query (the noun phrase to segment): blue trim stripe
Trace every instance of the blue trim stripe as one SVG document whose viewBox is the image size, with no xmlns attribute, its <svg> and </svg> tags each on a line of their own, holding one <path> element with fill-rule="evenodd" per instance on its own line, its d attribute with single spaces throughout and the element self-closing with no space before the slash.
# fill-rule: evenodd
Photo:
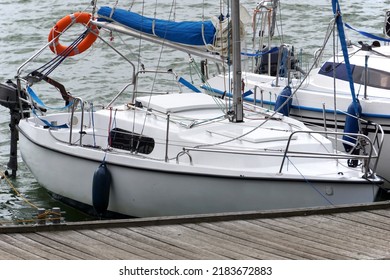
<svg viewBox="0 0 390 280">
<path fill-rule="evenodd" d="M 324 109 L 320 108 L 303 106 L 293 105 L 291 107 L 292 109 L 308 111 L 313 112 L 318 112 L 322 113 Z M 379 118 L 390 119 L 390 114 L 387 115 L 383 114 L 376 114 L 364 113 L 364 111 L 361 115 L 362 118 Z M 224 93 L 223 91 L 203 85 L 202 84 L 201 88 L 208 91 L 212 92 L 216 94 L 223 95 Z M 253 103 L 254 102 L 254 98 L 250 96 L 244 96 L 243 98 L 245 101 Z M 275 102 L 264 100 L 263 99 L 263 104 L 273 106 L 275 105 Z M 325 109 L 326 114 L 327 113 L 334 113 L 335 111 L 331 109 Z M 340 111 L 336 111 L 336 113 L 340 115 L 346 114 Z M 230 97 L 233 96 L 229 93 L 226 93 L 226 96 Z M 259 105 L 260 101 L 260 100 L 256 101 Z"/>
</svg>

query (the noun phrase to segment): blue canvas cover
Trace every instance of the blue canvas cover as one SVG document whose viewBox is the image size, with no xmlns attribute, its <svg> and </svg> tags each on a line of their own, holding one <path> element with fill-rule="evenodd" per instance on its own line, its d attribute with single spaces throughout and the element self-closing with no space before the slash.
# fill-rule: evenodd
<svg viewBox="0 0 390 280">
<path fill-rule="evenodd" d="M 141 32 L 157 36 L 164 39 L 174 42 L 189 45 L 201 46 L 207 44 L 213 44 L 215 35 L 216 29 L 211 21 L 190 21 L 176 22 L 145 17 L 136 13 L 121 9 L 115 8 L 112 16 L 110 20 L 112 8 L 103 5 L 98 12 L 99 20 L 114 21 L 123 25 Z M 204 35 L 202 35 L 202 29 L 204 29 Z"/>
</svg>

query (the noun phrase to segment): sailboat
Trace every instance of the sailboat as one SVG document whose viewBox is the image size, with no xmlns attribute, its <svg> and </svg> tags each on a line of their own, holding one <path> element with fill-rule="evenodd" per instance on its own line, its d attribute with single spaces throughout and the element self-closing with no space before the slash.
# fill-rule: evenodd
<svg viewBox="0 0 390 280">
<path fill-rule="evenodd" d="M 273 29 L 271 25 L 259 39 L 265 46 L 253 70 L 249 72 L 243 72 L 242 76 L 245 83 L 245 101 L 273 108 L 284 114 L 300 120 L 310 125 L 315 129 L 326 129 L 334 131 L 352 131 L 347 119 L 358 116 L 360 120 L 355 132 L 359 131 L 373 137 L 371 123 L 377 123 L 384 129 L 385 141 L 376 172 L 390 182 L 387 167 L 390 160 L 390 115 L 388 109 L 390 105 L 390 70 L 388 60 L 390 56 L 389 38 L 390 34 L 390 11 L 385 14 L 384 38 L 357 29 L 346 23 L 344 28 L 354 32 L 359 32 L 363 39 L 358 43 L 354 44 L 344 38 L 340 43 L 345 45 L 345 52 L 341 49 L 322 62 L 323 52 L 328 41 L 336 30 L 337 24 L 335 18 L 330 22 L 328 31 L 324 40 L 324 45 L 316 53 L 312 65 L 307 74 L 302 68 L 293 47 L 285 43 L 277 46 L 271 44 Z M 209 79 L 202 87 L 208 92 L 218 95 L 229 95 L 229 74 L 219 74 Z M 264 0 L 254 9 L 258 13 L 264 13 L 274 19 L 279 0 Z M 351 77 L 356 96 L 352 94 L 351 87 L 346 65 L 346 57 L 348 57 L 351 70 Z M 354 104 L 356 99 L 359 104 L 359 113 L 355 114 Z M 284 96 L 289 96 L 289 102 L 284 105 Z M 273 48 L 277 50 L 271 53 L 266 51 Z M 363 42 L 364 38 L 371 42 Z"/>
<path fill-rule="evenodd" d="M 373 141 L 363 134 L 311 130 L 301 122 L 270 110 L 243 102 L 240 63 L 241 54 L 239 0 L 231 2 L 231 18 L 220 18 L 219 26 L 227 26 L 218 30 L 208 23 L 159 21 L 142 16 L 135 22 L 148 24 L 137 27 L 126 21 L 135 16 L 132 12 L 114 7 L 101 7 L 95 15 L 96 4 L 92 8 L 92 13 L 81 12 L 63 17 L 50 31 L 48 43 L 18 69 L 15 82 L 2 83 L 0 89 L 1 104 L 11 109 L 11 138 L 16 140 L 15 126 L 19 133 L 19 145 L 22 158 L 38 182 L 56 198 L 88 212 L 102 217 L 114 214 L 138 217 L 197 214 L 298 208 L 374 202 L 383 181 L 370 166 L 375 166 L 379 158 L 382 141 L 381 128 L 377 127 L 377 139 Z M 132 67 L 132 79 L 107 105 L 97 109 L 79 97 L 71 95 L 66 87 L 51 75 L 52 67 L 58 67 L 68 57 L 84 52 L 97 40 L 104 40 L 98 32 L 104 29 L 164 43 L 171 27 L 177 31 L 182 25 L 192 27 L 191 40 L 167 41 L 170 46 L 192 54 L 205 50 L 205 55 L 217 59 L 226 59 L 232 54 L 234 69 L 234 95 L 232 99 L 222 99 L 199 92 L 187 82 L 188 92 L 158 92 L 154 90 L 147 94 L 138 88 L 141 76 L 152 70 Z M 46 106 L 36 84 L 47 83 L 60 92 L 64 105 L 63 111 L 57 112 Z M 48 48 L 55 54 L 53 60 L 35 71 L 22 75 L 23 68 Z M 70 46 L 64 46 L 60 40 L 71 24 L 81 24 L 87 28 Z M 364 146 L 365 154 L 349 154 L 335 149 L 334 143 L 343 134 L 354 140 L 342 140 L 339 145 L 355 146 L 357 142 Z M 209 27 L 214 33 L 229 34 L 231 26 L 233 36 L 223 40 L 206 41 Z M 9 164 L 15 174 L 16 141 L 11 141 L 11 155 Z M 130 91 L 126 103 L 114 104 L 125 91 Z M 157 70 L 156 75 L 175 75 L 172 70 L 165 71 Z M 190 46 L 195 35 L 203 44 Z M 226 52 L 220 42 L 232 42 Z M 124 58 L 119 50 L 112 48 L 113 52 Z"/>
</svg>

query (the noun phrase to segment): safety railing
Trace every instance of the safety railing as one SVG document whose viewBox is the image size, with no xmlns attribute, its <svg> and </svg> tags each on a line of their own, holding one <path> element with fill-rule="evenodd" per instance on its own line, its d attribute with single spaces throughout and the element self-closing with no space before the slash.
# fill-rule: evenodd
<svg viewBox="0 0 390 280">
<path fill-rule="evenodd" d="M 70 122 L 69 135 L 69 143 L 70 145 L 74 144 L 72 142 L 73 135 L 74 115 L 75 111 L 78 106 L 78 104 L 80 104 L 81 110 L 81 117 L 79 135 L 79 145 L 82 146 L 82 140 L 84 133 L 83 129 L 84 127 L 84 103 L 82 99 L 78 97 L 75 97 L 72 105 L 70 114 L 71 114 Z"/>
<path fill-rule="evenodd" d="M 314 134 L 325 135 L 329 137 L 329 135 L 335 135 L 334 140 L 339 140 L 339 137 L 348 136 L 356 139 L 356 144 L 343 140 L 341 140 L 343 144 L 351 146 L 351 148 L 363 143 L 364 149 L 364 154 L 358 154 L 340 153 L 340 152 L 329 154 L 324 155 L 317 153 L 310 153 L 310 156 L 329 158 L 343 159 L 358 160 L 362 161 L 363 165 L 363 171 L 365 176 L 368 177 L 370 172 L 370 163 L 373 158 L 375 158 L 375 162 L 372 169 L 372 173 L 375 173 L 376 169 L 383 143 L 384 138 L 384 134 L 382 129 L 379 125 L 375 125 L 377 126 L 376 135 L 380 130 L 382 135 L 380 141 L 378 135 L 373 136 L 374 142 L 367 136 L 362 134 L 354 133 L 335 132 L 327 131 L 296 131 L 291 133 L 288 140 L 279 171 L 280 174 L 283 169 L 285 161 L 289 157 L 296 157 L 300 156 L 302 152 L 289 151 L 290 145 L 293 138 L 296 134 L 307 134 L 311 135 Z M 379 149 L 377 150 L 375 149 L 374 144 L 379 140 Z M 368 145 L 369 151 L 366 150 Z"/>
<path fill-rule="evenodd" d="M 214 153 L 221 153 L 237 155 L 258 156 L 269 156 L 273 157 L 277 156 L 282 158 L 281 164 L 279 170 L 281 174 L 286 161 L 288 157 L 321 159 L 350 160 L 357 160 L 362 162 L 363 172 L 366 178 L 375 173 L 382 147 L 384 136 L 382 128 L 378 124 L 373 141 L 367 136 L 362 134 L 322 131 L 293 131 L 287 141 L 284 152 L 276 151 L 247 151 L 231 149 L 204 148 L 188 147 L 183 148 L 176 156 L 176 162 L 179 163 L 179 158 L 184 155 L 189 156 L 193 165 L 193 158 L 190 153 L 192 151 Z M 337 138 L 346 135 L 357 138 L 357 142 L 363 142 L 370 148 L 366 148 L 364 154 L 352 154 L 335 150 L 326 153 L 302 151 L 293 151 L 290 147 L 293 140 L 297 134 L 305 134 L 310 135 L 317 134 L 321 135 L 326 134 L 332 134 Z M 353 144 L 343 140 L 342 142 L 353 146 Z M 370 166 L 373 158 L 375 161 L 370 170 Z M 379 149 L 375 149 L 374 145 L 378 144 Z"/>
<path fill-rule="evenodd" d="M 156 75 L 161 74 L 165 74 L 172 75 L 174 78 L 177 85 L 179 89 L 179 92 L 182 92 L 182 88 L 180 84 L 177 80 L 178 76 L 172 69 L 166 71 L 154 70 L 143 70 L 136 72 L 134 80 L 133 87 L 132 103 L 134 104 L 135 100 L 135 99 L 139 93 L 144 94 L 155 94 L 153 95 L 166 93 L 168 92 L 164 92 L 153 90 L 153 92 L 149 91 L 141 92 L 138 90 L 139 78 L 141 74 L 154 74 Z"/>
</svg>

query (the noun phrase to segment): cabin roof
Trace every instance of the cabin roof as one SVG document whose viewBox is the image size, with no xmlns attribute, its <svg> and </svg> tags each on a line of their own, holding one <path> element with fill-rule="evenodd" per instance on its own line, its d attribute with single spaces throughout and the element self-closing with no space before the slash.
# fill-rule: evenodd
<svg viewBox="0 0 390 280">
<path fill-rule="evenodd" d="M 217 98 L 205 94 L 199 93 L 183 93 L 179 94 L 158 95 L 152 96 L 145 96 L 136 98 L 136 101 L 141 103 L 143 107 L 145 107 L 164 113 L 173 113 L 193 110 L 196 109 L 217 109 L 221 108 L 220 102 L 218 102 Z"/>
</svg>

